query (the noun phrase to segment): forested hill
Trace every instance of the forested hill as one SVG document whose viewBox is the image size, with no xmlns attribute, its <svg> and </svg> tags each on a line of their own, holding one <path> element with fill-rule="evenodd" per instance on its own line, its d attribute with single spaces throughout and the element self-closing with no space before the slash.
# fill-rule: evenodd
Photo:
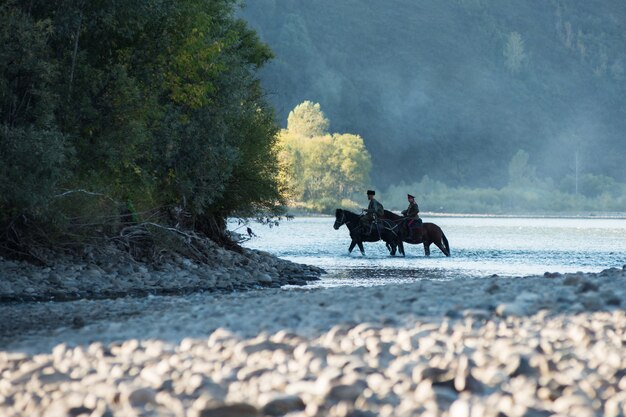
<svg viewBox="0 0 626 417">
<path fill-rule="evenodd" d="M 626 149 L 626 2 L 615 0 L 566 1 L 562 0 L 397 0 L 390 2 L 374 0 L 250 0 L 242 14 L 277 56 L 262 72 L 262 81 L 284 126 L 289 111 L 305 99 L 318 102 L 332 124 L 331 131 L 361 134 L 373 158 L 372 180 L 377 187 L 418 180 L 425 174 L 451 185 L 500 186 L 508 181 L 508 165 L 519 149 L 527 152 L 538 175 L 557 180 L 577 172 L 608 176 L 625 183 L 626 169 L 623 160 Z"/>
</svg>

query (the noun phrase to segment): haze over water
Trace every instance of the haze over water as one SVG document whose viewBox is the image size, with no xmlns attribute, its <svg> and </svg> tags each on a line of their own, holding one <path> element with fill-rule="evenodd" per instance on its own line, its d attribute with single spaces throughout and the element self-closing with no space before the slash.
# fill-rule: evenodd
<svg viewBox="0 0 626 417">
<path fill-rule="evenodd" d="M 328 272 L 316 286 L 363 285 L 381 285 L 427 279 L 443 280 L 488 277 L 493 275 L 504 276 L 540 275 L 546 272 L 596 272 L 626 264 L 626 219 L 560 218 L 432 217 L 425 217 L 425 221 L 436 223 L 441 227 L 449 240 L 452 256 L 447 258 L 432 244 L 430 258 L 425 257 L 422 245 L 405 245 L 406 257 L 389 255 L 383 242 L 365 243 L 365 257 L 356 249 L 348 255 L 349 233 L 344 225 L 336 232 L 333 228 L 334 217 L 297 217 L 293 220 L 281 222 L 280 226 L 271 228 L 252 223 L 251 227 L 257 236 L 242 246 L 266 251 L 293 262 L 309 264 L 323 268 Z M 230 229 L 235 230 L 238 226 L 231 222 Z M 242 232 L 245 228 L 236 230 Z"/>
</svg>

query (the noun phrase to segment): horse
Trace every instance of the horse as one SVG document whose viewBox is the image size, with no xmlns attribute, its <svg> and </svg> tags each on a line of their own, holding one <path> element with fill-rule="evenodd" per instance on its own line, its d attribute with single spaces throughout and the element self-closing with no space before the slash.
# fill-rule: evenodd
<svg viewBox="0 0 626 417">
<path fill-rule="evenodd" d="M 440 227 L 433 223 L 423 223 L 418 227 L 411 226 L 413 233 L 410 233 L 407 224 L 410 219 L 396 214 L 385 209 L 385 218 L 389 219 L 395 222 L 399 225 L 398 235 L 403 242 L 414 244 L 418 244 L 423 243 L 425 256 L 430 256 L 430 246 L 433 242 L 448 258 L 450 255 L 450 249 L 448 241 L 445 235 Z M 401 254 L 405 255 L 402 249 Z"/>
<path fill-rule="evenodd" d="M 375 242 L 381 240 L 385 241 L 387 248 L 394 257 L 399 246 L 400 253 L 404 254 L 404 250 L 402 241 L 399 237 L 398 232 L 400 228 L 398 224 L 385 219 L 378 219 L 378 225 L 372 224 L 371 233 L 366 233 L 363 229 L 362 223 L 358 214 L 338 208 L 335 214 L 336 218 L 333 226 L 336 231 L 345 224 L 349 231 L 352 240 L 348 250 L 350 254 L 357 244 L 362 255 L 365 255 L 363 242 Z"/>
</svg>

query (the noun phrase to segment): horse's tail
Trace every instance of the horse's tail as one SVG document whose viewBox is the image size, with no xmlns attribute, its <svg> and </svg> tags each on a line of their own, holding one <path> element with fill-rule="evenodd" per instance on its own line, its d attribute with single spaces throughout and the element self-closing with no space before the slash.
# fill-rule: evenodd
<svg viewBox="0 0 626 417">
<path fill-rule="evenodd" d="M 443 243 L 446 250 L 444 253 L 448 258 L 450 255 L 450 247 L 447 238 L 443 232 L 442 230 L 441 234 Z"/>
</svg>

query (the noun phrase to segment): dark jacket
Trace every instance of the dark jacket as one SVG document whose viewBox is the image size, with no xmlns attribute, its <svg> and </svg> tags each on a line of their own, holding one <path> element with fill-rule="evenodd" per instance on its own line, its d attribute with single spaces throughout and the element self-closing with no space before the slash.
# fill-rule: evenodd
<svg viewBox="0 0 626 417">
<path fill-rule="evenodd" d="M 419 209 L 417 203 L 413 202 L 411 202 L 406 210 L 403 210 L 402 213 L 405 217 L 414 218 L 418 217 Z"/>
<path fill-rule="evenodd" d="M 384 215 L 384 209 L 383 205 L 376 200 L 377 199 L 372 198 L 369 203 L 368 207 L 366 211 L 369 215 L 369 213 L 374 213 L 379 217 L 383 217 Z"/>
</svg>

